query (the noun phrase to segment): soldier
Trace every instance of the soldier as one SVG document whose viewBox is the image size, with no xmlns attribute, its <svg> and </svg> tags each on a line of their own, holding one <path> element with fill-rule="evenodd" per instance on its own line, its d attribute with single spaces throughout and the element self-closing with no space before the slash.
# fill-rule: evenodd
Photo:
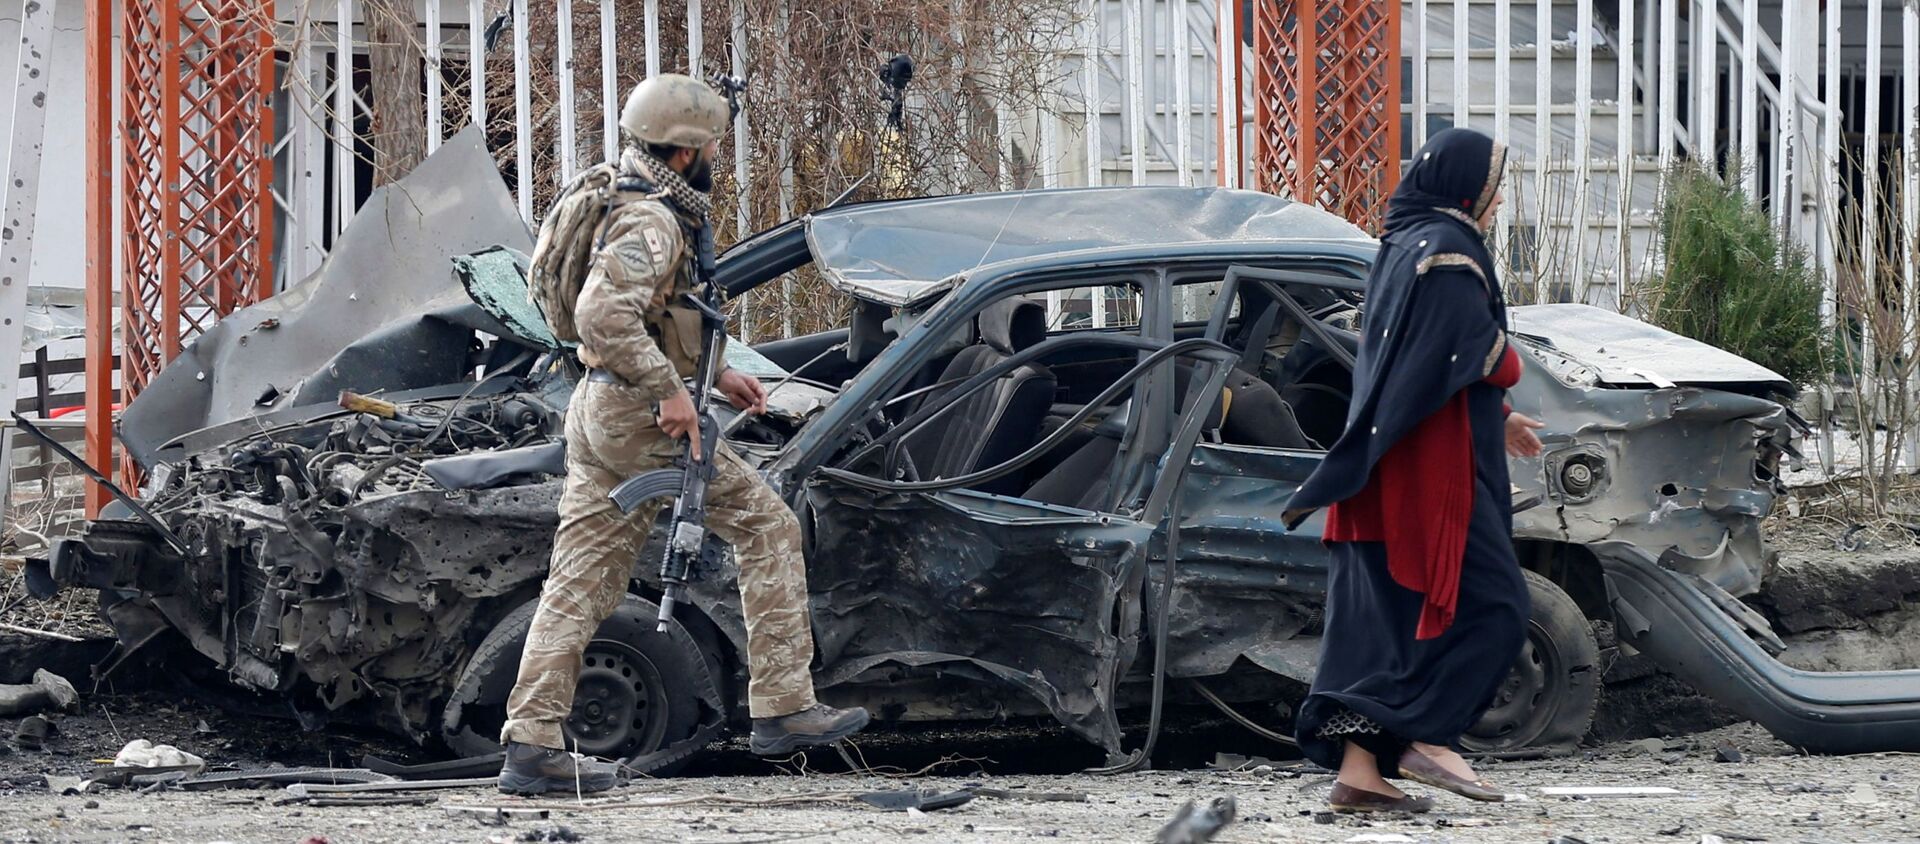
<svg viewBox="0 0 1920 844">
<path fill-rule="evenodd" d="M 584 651 L 593 633 L 623 600 L 630 575 L 650 532 L 657 506 L 623 516 L 607 496 L 613 487 L 633 475 L 669 465 L 687 443 L 700 447 L 694 404 L 682 380 L 694 372 L 700 341 L 678 330 L 671 312 L 694 286 L 692 245 L 709 212 L 713 157 L 730 116 L 726 99 L 687 75 L 654 75 L 632 90 L 619 122 L 631 142 L 619 162 L 622 177 L 637 177 L 653 188 L 615 206 L 595 236 L 600 244 L 573 310 L 581 359 L 590 369 L 567 409 L 567 476 L 550 570 L 527 639 L 501 738 L 508 748 L 497 786 L 505 793 L 599 792 L 615 785 L 616 766 L 565 752 L 562 726 L 570 711 Z M 813 653 L 799 522 L 778 495 L 722 441 L 709 488 L 707 526 L 735 551 L 747 636 L 752 751 L 769 755 L 842 740 L 869 723 L 865 709 L 838 710 L 816 702 L 809 668 Z M 755 377 L 727 367 L 715 384 L 735 407 L 749 413 L 764 413 L 767 393 Z"/>
</svg>

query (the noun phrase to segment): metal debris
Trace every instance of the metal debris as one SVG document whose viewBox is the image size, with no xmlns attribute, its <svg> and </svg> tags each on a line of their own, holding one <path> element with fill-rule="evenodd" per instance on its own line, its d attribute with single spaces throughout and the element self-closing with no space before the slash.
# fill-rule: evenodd
<svg viewBox="0 0 1920 844">
<path fill-rule="evenodd" d="M 1004 789 L 969 786 L 969 790 L 981 797 L 996 799 L 1007 799 L 1031 802 L 1088 802 L 1089 798 L 1087 794 L 1080 792 L 1038 792 L 1021 789 Z"/>
<path fill-rule="evenodd" d="M 1156 844 L 1203 844 L 1212 840 L 1226 827 L 1234 821 L 1238 806 L 1232 796 L 1213 797 L 1203 808 L 1192 799 L 1184 803 L 1171 820 L 1156 835 Z"/>
<path fill-rule="evenodd" d="M 903 790 L 869 792 L 856 797 L 859 802 L 886 811 L 933 811 L 957 807 L 972 801 L 976 793 L 965 789 L 946 792 L 931 790 L 909 789 Z"/>
</svg>

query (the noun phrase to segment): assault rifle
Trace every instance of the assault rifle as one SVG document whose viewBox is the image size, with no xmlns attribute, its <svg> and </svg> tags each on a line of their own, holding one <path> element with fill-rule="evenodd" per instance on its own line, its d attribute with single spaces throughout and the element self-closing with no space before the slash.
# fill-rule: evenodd
<svg viewBox="0 0 1920 844">
<path fill-rule="evenodd" d="M 710 414 L 714 384 L 721 366 L 728 317 L 721 311 L 723 293 L 715 278 L 717 261 L 711 220 L 703 220 L 695 241 L 695 273 L 701 292 L 684 294 L 685 301 L 702 315 L 702 353 L 694 375 L 691 395 L 695 407 L 699 447 L 697 459 L 690 445 L 673 467 L 646 472 L 622 482 L 611 491 L 610 499 L 626 514 L 655 499 L 673 496 L 675 501 L 660 572 L 664 592 L 659 606 L 658 631 L 666 632 L 677 604 L 684 600 L 685 588 L 693 562 L 699 557 L 708 533 L 705 521 L 707 487 L 714 475 L 713 461 L 719 444 L 719 427 Z M 728 97 L 732 113 L 737 115 L 740 107 L 738 96 L 746 88 L 745 82 L 735 77 L 720 77 L 718 85 Z"/>
<path fill-rule="evenodd" d="M 719 442 L 719 428 L 710 413 L 711 397 L 721 355 L 727 317 L 719 309 L 720 295 L 710 273 L 713 259 L 711 224 L 701 227 L 697 265 L 706 287 L 702 295 L 685 294 L 685 300 L 702 314 L 704 348 L 695 373 L 692 396 L 696 412 L 699 449 L 697 459 L 690 445 L 673 467 L 646 472 L 622 482 L 609 493 L 612 501 L 626 514 L 655 499 L 671 496 L 675 499 L 660 571 L 664 593 L 659 606 L 658 629 L 665 633 L 677 603 L 684 600 L 684 590 L 692 563 L 698 558 L 708 532 L 705 524 L 707 487 L 714 475 L 713 461 Z"/>
</svg>

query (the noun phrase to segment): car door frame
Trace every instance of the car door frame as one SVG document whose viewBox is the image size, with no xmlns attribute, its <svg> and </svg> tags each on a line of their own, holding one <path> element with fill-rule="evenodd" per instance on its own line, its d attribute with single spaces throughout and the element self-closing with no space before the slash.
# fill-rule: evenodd
<svg viewBox="0 0 1920 844">
<path fill-rule="evenodd" d="M 1110 285 L 1120 275 L 1141 280 L 1142 312 L 1137 337 L 1056 336 L 977 375 L 942 396 L 944 403 L 909 417 L 924 421 L 1015 367 L 1071 340 L 1135 346 L 1141 361 L 1117 386 L 1133 385 L 1135 403 L 1117 460 L 1115 493 L 1109 511 L 1094 511 L 960 489 L 970 478 L 905 482 L 868 477 L 820 463 L 792 493 L 809 527 L 809 557 L 822 582 L 843 583 L 866 577 L 849 558 L 876 557 L 849 552 L 848 543 L 865 540 L 899 554 L 901 530 L 943 537 L 954 530 L 956 514 L 971 524 L 981 547 L 1019 552 L 1030 565 L 1036 543 L 1053 542 L 1065 562 L 1048 570 L 1081 580 L 1096 602 L 1077 629 L 1096 658 L 1078 672 L 1091 696 L 1036 678 L 1043 670 L 984 658 L 965 643 L 861 652 L 854 637 L 925 645 L 909 636 L 844 626 L 816 631 L 822 655 L 819 686 L 843 684 L 882 664 L 941 665 L 941 671 L 1010 683 L 1034 696 L 1068 727 L 1117 755 L 1121 736 L 1116 715 L 1117 690 L 1140 652 L 1144 620 L 1142 598 L 1150 539 L 1166 518 L 1180 476 L 1208 414 L 1192 412 L 1206 396 L 1217 396 L 1238 355 L 1215 341 L 1174 338 L 1167 265 L 1134 263 L 1045 269 L 958 291 L 924 315 L 887 356 L 890 369 L 843 394 L 842 418 L 825 422 L 827 431 L 848 430 L 878 416 L 916 370 L 932 360 L 940 344 L 991 304 L 1007 297 L 1075 287 Z M 991 598 L 1009 582 L 977 548 L 945 560 L 949 542 L 925 542 L 904 551 L 927 559 L 889 560 L 902 569 L 974 566 L 984 594 L 962 600 Z M 1174 358 L 1183 352 L 1199 359 L 1206 372 L 1184 408 L 1174 408 Z M 872 514 L 886 509 L 918 519 L 911 529 L 899 526 Z M 930 576 L 928 592 L 942 597 L 954 594 Z M 832 615 L 840 602 L 831 585 L 823 599 Z M 922 622 L 934 628 L 950 619 L 930 616 Z"/>
</svg>

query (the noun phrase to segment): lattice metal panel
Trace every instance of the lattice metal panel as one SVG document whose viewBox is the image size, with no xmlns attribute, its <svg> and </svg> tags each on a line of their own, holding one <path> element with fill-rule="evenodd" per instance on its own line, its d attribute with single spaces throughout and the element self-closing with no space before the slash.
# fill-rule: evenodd
<svg viewBox="0 0 1920 844">
<path fill-rule="evenodd" d="M 1253 184 L 1257 189 L 1288 195 L 1333 211 L 1370 230 L 1376 230 L 1388 195 L 1397 183 L 1400 139 L 1399 3 L 1380 0 L 1257 0 L 1253 14 L 1254 114 Z"/>
<path fill-rule="evenodd" d="M 128 0 L 123 9 L 123 144 L 125 259 L 122 284 L 122 381 L 128 401 L 178 354 L 183 342 L 210 327 L 220 317 L 270 294 L 272 234 L 270 211 L 273 51 L 264 9 L 257 0 Z"/>
</svg>

